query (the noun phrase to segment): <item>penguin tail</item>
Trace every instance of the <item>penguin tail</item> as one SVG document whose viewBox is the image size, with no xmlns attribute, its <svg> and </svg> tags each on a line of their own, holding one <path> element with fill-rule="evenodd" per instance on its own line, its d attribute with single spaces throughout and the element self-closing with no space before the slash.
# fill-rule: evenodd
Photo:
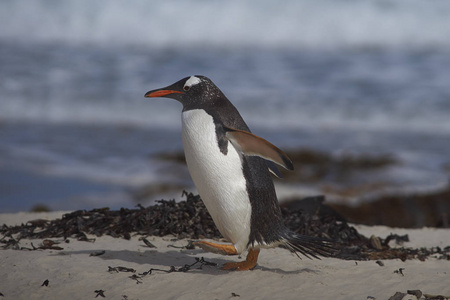
<svg viewBox="0 0 450 300">
<path fill-rule="evenodd" d="M 281 240 L 283 245 L 292 252 L 296 254 L 300 258 L 299 253 L 305 256 L 310 259 L 314 258 L 319 259 L 321 258 L 318 256 L 327 257 L 332 257 L 336 255 L 339 251 L 337 248 L 337 244 L 332 241 L 327 239 L 321 238 L 298 234 L 291 231 L 287 230 L 283 235 Z"/>
</svg>

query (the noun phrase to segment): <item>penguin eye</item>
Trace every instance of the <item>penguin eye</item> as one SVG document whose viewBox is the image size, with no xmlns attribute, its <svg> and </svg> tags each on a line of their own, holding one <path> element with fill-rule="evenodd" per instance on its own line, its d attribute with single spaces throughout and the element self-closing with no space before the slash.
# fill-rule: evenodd
<svg viewBox="0 0 450 300">
<path fill-rule="evenodd" d="M 189 91 L 190 90 L 190 86 L 187 86 L 187 85 L 183 87 L 184 92 L 185 91 Z"/>
</svg>

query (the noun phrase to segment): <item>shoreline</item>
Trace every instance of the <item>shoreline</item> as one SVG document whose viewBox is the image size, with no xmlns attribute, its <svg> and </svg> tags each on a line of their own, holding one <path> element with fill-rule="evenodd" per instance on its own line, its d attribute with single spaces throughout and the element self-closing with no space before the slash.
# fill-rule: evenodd
<svg viewBox="0 0 450 300">
<path fill-rule="evenodd" d="M 391 259 L 358 261 L 324 257 L 320 260 L 299 259 L 284 248 L 262 249 L 258 264 L 253 271 L 233 272 L 220 270 L 221 265 L 228 261 L 238 261 L 244 259 L 233 256 L 225 256 L 205 252 L 200 249 L 186 249 L 190 239 L 179 239 L 170 235 L 162 237 L 148 236 L 147 240 L 156 247 L 150 248 L 144 244 L 139 235 L 132 234 L 129 240 L 104 235 L 100 236 L 88 235 L 88 239 L 96 239 L 92 242 L 78 241 L 73 238 L 52 238 L 48 240 L 60 243 L 54 245 L 64 249 L 14 250 L 0 250 L 0 277 L 4 279 L 0 292 L 5 299 L 59 299 L 63 298 L 78 299 L 103 298 L 100 293 L 108 299 L 230 299 L 238 297 L 242 299 L 291 299 L 295 298 L 318 299 L 388 299 L 398 292 L 405 293 L 409 290 L 418 290 L 427 295 L 450 295 L 449 278 L 450 260 L 438 259 L 436 255 L 431 255 L 423 261 L 416 259 Z M 404 247 L 444 248 L 450 246 L 450 230 L 433 228 L 405 229 L 377 226 L 352 225 L 362 234 L 385 237 L 391 233 L 401 235 L 408 234 L 410 241 L 404 243 Z M 42 219 L 52 220 L 61 216 L 66 212 L 0 214 L 0 224 L 12 225 L 26 223 L 31 220 Z M 21 246 L 32 249 L 47 243 L 42 239 L 20 239 Z M 393 248 L 400 247 L 391 242 Z"/>
</svg>

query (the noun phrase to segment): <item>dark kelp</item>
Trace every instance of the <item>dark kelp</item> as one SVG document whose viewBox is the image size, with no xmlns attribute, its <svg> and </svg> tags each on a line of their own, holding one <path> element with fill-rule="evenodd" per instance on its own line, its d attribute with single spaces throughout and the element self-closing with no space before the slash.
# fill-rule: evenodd
<svg viewBox="0 0 450 300">
<path fill-rule="evenodd" d="M 121 209 L 114 212 L 108 208 L 94 209 L 89 211 L 79 210 L 63 215 L 61 219 L 49 221 L 41 220 L 30 221 L 19 226 L 11 226 L 3 225 L 0 229 L 0 249 L 34 250 L 39 249 L 62 249 L 50 241 L 45 241 L 42 246 L 31 249 L 20 246 L 20 239 L 38 239 L 61 238 L 68 242 L 67 238 L 75 238 L 81 241 L 92 241 L 86 234 L 99 236 L 106 235 L 130 239 L 131 235 L 150 236 L 158 236 L 173 235 L 178 238 L 199 239 L 206 238 L 217 239 L 221 236 L 199 196 L 184 192 L 186 200 L 178 202 L 162 200 L 156 205 L 145 208 L 139 205 L 137 209 Z M 342 259 L 362 260 L 369 259 L 375 260 L 399 258 L 403 260 L 416 258 L 422 260 L 432 254 L 437 254 L 440 259 L 450 259 L 450 246 L 443 249 L 438 247 L 427 249 L 391 248 L 388 243 L 393 240 L 399 243 L 409 240 L 407 236 L 390 235 L 386 238 L 374 237 L 368 238 L 358 233 L 356 229 L 348 224 L 343 217 L 324 203 L 324 197 L 311 197 L 282 206 L 282 210 L 286 226 L 297 233 L 324 238 L 335 241 L 340 251 L 335 256 Z"/>
</svg>

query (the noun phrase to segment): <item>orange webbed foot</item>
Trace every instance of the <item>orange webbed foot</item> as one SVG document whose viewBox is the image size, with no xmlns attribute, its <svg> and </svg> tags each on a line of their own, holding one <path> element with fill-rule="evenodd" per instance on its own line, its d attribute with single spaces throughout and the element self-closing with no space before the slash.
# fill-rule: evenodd
<svg viewBox="0 0 450 300">
<path fill-rule="evenodd" d="M 251 270 L 256 266 L 258 257 L 260 250 L 258 249 L 250 249 L 247 256 L 246 260 L 241 262 L 225 263 L 222 269 L 223 270 L 231 270 L 240 271 Z"/>
<path fill-rule="evenodd" d="M 236 255 L 238 254 L 235 247 L 233 245 L 227 244 L 218 244 L 210 242 L 202 241 L 198 241 L 200 242 L 195 242 L 193 243 L 194 245 L 199 247 L 208 252 L 210 252 L 225 255 Z"/>
</svg>

